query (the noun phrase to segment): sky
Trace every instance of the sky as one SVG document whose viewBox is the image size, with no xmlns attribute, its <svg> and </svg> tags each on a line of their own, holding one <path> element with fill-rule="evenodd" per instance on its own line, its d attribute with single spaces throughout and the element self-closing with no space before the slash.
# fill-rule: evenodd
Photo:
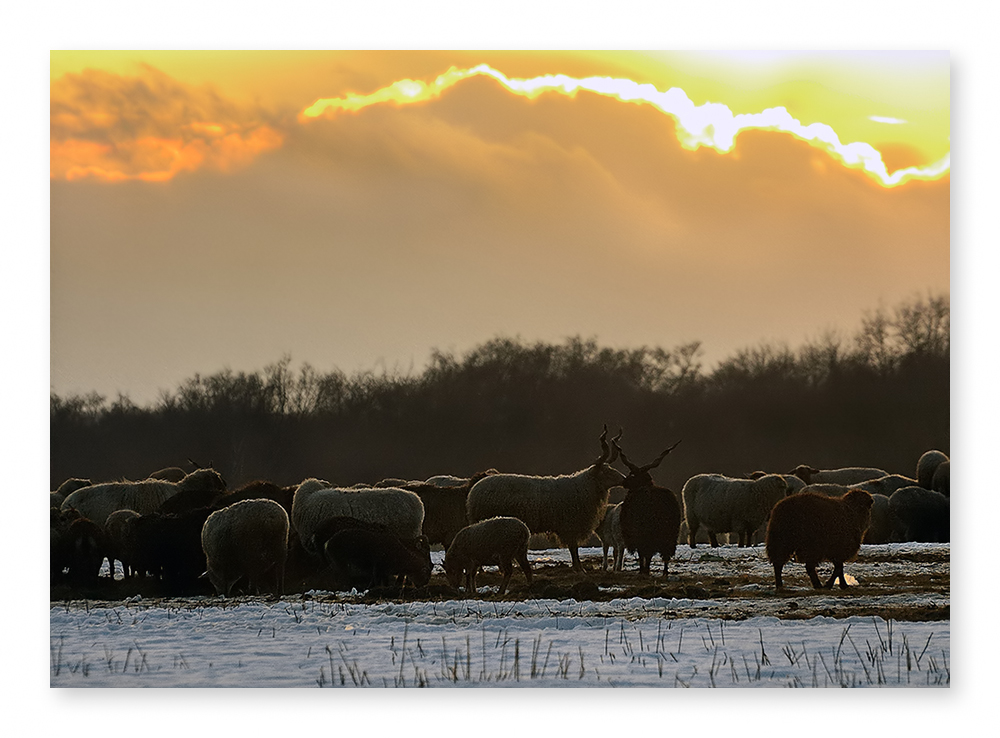
<svg viewBox="0 0 1000 738">
<path fill-rule="evenodd" d="M 947 51 L 744 52 L 592 51 L 52 51 L 50 55 L 50 389 L 61 395 L 92 392 L 148 403 L 196 373 L 260 369 L 285 355 L 321 370 L 420 372 L 433 349 L 462 353 L 498 335 L 558 343 L 577 335 L 617 349 L 701 342 L 705 369 L 744 347 L 770 341 L 796 347 L 830 332 L 848 341 L 866 312 L 950 289 L 950 57 Z"/>
</svg>

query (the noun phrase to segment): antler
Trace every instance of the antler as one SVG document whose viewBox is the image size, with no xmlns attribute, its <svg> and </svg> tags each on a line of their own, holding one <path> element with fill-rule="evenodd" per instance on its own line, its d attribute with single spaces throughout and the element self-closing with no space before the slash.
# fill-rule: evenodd
<svg viewBox="0 0 1000 738">
<path fill-rule="evenodd" d="M 623 430 L 620 426 L 618 435 L 614 437 L 611 441 L 613 451 L 612 455 L 607 462 L 608 464 L 612 463 L 617 459 L 621 452 L 621 449 L 618 443 L 623 434 Z"/>
</svg>

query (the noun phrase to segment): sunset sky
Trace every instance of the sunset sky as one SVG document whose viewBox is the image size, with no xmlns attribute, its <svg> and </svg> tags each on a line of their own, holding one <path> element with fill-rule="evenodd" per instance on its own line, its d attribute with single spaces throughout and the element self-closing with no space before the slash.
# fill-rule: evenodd
<svg viewBox="0 0 1000 738">
<path fill-rule="evenodd" d="M 148 52 L 52 51 L 50 59 L 51 389 L 60 394 L 95 391 L 147 403 L 195 373 L 260 369 L 286 355 L 320 369 L 420 371 L 433 348 L 462 352 L 499 334 L 555 342 L 577 334 L 613 347 L 663 346 L 701 340 L 706 369 L 738 348 L 773 340 L 796 347 L 830 329 L 849 337 L 865 312 L 917 295 L 950 291 L 950 54 L 938 52 Z"/>
</svg>

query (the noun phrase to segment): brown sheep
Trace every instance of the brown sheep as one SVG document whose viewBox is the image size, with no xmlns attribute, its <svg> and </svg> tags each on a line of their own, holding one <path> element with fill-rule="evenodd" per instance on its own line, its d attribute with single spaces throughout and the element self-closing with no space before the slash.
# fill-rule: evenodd
<svg viewBox="0 0 1000 738">
<path fill-rule="evenodd" d="M 520 519 L 500 516 L 481 521 L 464 528 L 457 533 L 446 553 L 443 564 L 447 580 L 456 590 L 464 577 L 467 597 L 476 593 L 475 581 L 479 568 L 485 564 L 497 564 L 504 576 L 497 596 L 505 593 L 513 572 L 513 561 L 517 562 L 524 574 L 528 585 L 532 583 L 532 571 L 527 557 L 528 541 L 530 534 L 528 527 Z"/>
<path fill-rule="evenodd" d="M 780 500 L 771 511 L 766 537 L 766 552 L 774 568 L 776 589 L 782 589 L 781 568 L 794 556 L 804 564 L 814 588 L 831 588 L 835 580 L 839 579 L 841 589 L 848 588 L 843 568 L 845 561 L 853 559 L 859 551 L 863 536 L 869 524 L 873 500 L 870 493 L 857 489 L 852 489 L 842 496 L 834 498 L 808 492 L 796 494 Z M 825 584 L 821 584 L 816 571 L 817 563 L 828 560 L 834 564 L 833 574 Z"/>
</svg>

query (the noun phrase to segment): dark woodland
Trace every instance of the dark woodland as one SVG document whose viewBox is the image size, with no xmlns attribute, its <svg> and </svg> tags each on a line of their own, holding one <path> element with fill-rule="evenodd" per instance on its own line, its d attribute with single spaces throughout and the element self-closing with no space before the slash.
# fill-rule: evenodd
<svg viewBox="0 0 1000 738">
<path fill-rule="evenodd" d="M 232 489 L 258 478 L 289 486 L 314 475 L 339 486 L 388 478 L 423 479 L 436 474 L 467 476 L 489 468 L 531 474 L 568 474 L 591 464 L 601 451 L 597 440 L 603 426 L 625 429 L 621 444 L 632 458 L 651 458 L 678 439 L 683 441 L 657 472 L 657 482 L 678 491 L 689 476 L 707 471 L 739 476 L 757 469 L 783 473 L 802 463 L 825 468 L 862 464 L 913 477 L 917 458 L 929 448 L 949 452 L 949 302 L 947 296 L 926 296 L 864 314 L 854 336 L 829 333 L 798 348 L 769 344 L 742 349 L 709 372 L 702 369 L 700 343 L 664 348 L 611 349 L 578 337 L 556 345 L 499 336 L 459 356 L 435 350 L 422 373 L 321 371 L 305 363 L 296 372 L 288 355 L 259 371 L 194 375 L 147 407 L 137 406 L 126 395 L 111 399 L 95 394 L 50 397 L 50 489 L 72 476 L 101 481 L 144 478 L 164 466 L 214 465 Z"/>
</svg>

